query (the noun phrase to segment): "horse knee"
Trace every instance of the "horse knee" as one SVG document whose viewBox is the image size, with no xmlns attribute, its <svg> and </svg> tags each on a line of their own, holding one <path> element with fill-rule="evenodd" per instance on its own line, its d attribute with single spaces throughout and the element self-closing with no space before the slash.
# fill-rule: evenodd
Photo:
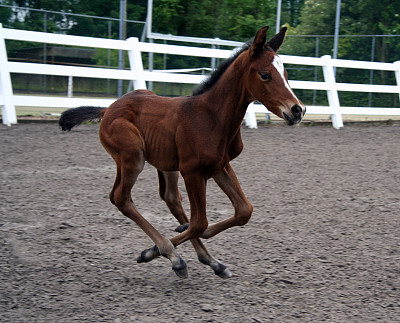
<svg viewBox="0 0 400 323">
<path fill-rule="evenodd" d="M 246 205 L 244 205 L 237 209 L 236 214 L 235 216 L 237 220 L 237 224 L 240 226 L 242 226 L 248 223 L 251 217 L 253 211 L 253 207 L 250 203 L 246 203 Z"/>
</svg>

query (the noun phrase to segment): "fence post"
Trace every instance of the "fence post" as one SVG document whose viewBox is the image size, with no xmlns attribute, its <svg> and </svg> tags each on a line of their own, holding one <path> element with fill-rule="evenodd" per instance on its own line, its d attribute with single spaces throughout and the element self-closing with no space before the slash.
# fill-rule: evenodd
<svg viewBox="0 0 400 323">
<path fill-rule="evenodd" d="M 131 37 L 126 40 L 129 44 L 130 49 L 128 50 L 128 54 L 130 65 L 130 70 L 134 73 L 135 77 L 133 80 L 134 90 L 143 89 L 147 89 L 146 84 L 143 73 L 144 71 L 139 41 L 137 37 Z"/>
<path fill-rule="evenodd" d="M 400 61 L 397 61 L 393 63 L 395 67 L 395 75 L 397 86 L 399 90 L 399 102 L 400 100 Z"/>
<path fill-rule="evenodd" d="M 3 28 L 0 22 L 0 97 L 2 96 L 3 98 L 1 106 L 2 110 L 2 119 L 3 124 L 10 126 L 17 123 L 17 120 L 15 108 L 13 101 L 13 93 L 11 80 L 10 73 L 8 69 L 8 58 L 6 48 Z"/>
<path fill-rule="evenodd" d="M 338 93 L 336 86 L 336 83 L 334 70 L 331 57 L 330 55 L 326 55 L 321 57 L 324 63 L 322 67 L 325 81 L 328 85 L 329 89 L 327 91 L 328 102 L 330 107 L 333 108 L 333 114 L 331 114 L 331 118 L 332 122 L 334 128 L 339 129 L 343 126 L 343 122 L 342 117 L 340 111 L 340 103 Z"/>
<path fill-rule="evenodd" d="M 73 94 L 73 78 L 72 76 L 68 76 L 68 83 L 67 96 L 68 98 L 72 98 Z"/>
<path fill-rule="evenodd" d="M 245 119 L 245 125 L 249 127 L 250 128 L 257 128 L 257 123 L 256 114 L 253 108 L 254 106 L 254 102 L 251 102 L 246 111 L 244 121 Z"/>
</svg>

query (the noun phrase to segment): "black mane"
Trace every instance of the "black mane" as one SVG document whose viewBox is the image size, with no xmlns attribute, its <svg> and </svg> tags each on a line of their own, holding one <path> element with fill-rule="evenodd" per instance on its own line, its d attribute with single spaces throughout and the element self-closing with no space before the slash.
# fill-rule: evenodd
<svg viewBox="0 0 400 323">
<path fill-rule="evenodd" d="M 251 42 L 247 42 L 230 57 L 223 61 L 206 79 L 193 89 L 192 95 L 195 96 L 200 95 L 206 92 L 210 89 L 216 84 L 223 74 L 227 69 L 236 59 L 240 54 L 249 49 Z"/>
</svg>

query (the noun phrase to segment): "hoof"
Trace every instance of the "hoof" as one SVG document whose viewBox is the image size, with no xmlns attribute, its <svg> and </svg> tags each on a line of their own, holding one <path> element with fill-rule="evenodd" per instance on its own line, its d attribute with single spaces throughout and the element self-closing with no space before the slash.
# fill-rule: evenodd
<svg viewBox="0 0 400 323">
<path fill-rule="evenodd" d="M 215 265 L 216 264 L 211 264 L 205 259 L 201 257 L 198 257 L 199 261 L 204 264 L 209 266 L 213 269 L 215 274 L 224 279 L 232 277 L 232 274 L 230 270 L 223 264 L 219 262 Z"/>
<path fill-rule="evenodd" d="M 231 278 L 232 276 L 232 275 L 231 271 L 227 268 L 225 268 L 225 270 L 218 274 L 217 275 L 222 278 L 224 279 Z"/>
<path fill-rule="evenodd" d="M 232 274 L 230 270 L 224 265 L 220 263 L 216 269 L 214 269 L 215 274 L 224 279 L 233 277 L 232 276 Z"/>
<path fill-rule="evenodd" d="M 176 275 L 181 278 L 187 278 L 188 276 L 187 266 L 185 262 L 181 257 L 179 260 L 179 264 L 173 265 L 172 269 L 173 269 Z"/>
<path fill-rule="evenodd" d="M 139 263 L 148 262 L 159 256 L 160 254 L 158 247 L 156 245 L 151 248 L 145 250 L 138 256 L 137 261 Z"/>
<path fill-rule="evenodd" d="M 176 228 L 175 231 L 181 233 L 185 231 L 189 228 L 189 223 L 188 223 L 181 225 Z"/>
</svg>

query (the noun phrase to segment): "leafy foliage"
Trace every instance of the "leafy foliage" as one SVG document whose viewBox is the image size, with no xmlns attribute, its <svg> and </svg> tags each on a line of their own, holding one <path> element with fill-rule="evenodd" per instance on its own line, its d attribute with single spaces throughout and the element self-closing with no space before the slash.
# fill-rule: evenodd
<svg viewBox="0 0 400 323">
<path fill-rule="evenodd" d="M 274 5 L 275 1 L 249 0 L 245 1 L 237 0 L 223 0 L 219 1 L 205 0 L 155 0 L 154 5 L 155 9 L 153 15 L 153 29 L 155 32 L 211 38 L 220 37 L 218 38 L 244 41 L 253 36 L 256 28 L 253 26 L 262 26 L 269 23 L 273 24 L 275 17 Z"/>
<path fill-rule="evenodd" d="M 387 0 L 342 0 L 340 27 L 340 35 L 365 35 L 400 34 L 400 2 Z M 373 55 L 375 61 L 390 62 L 400 59 L 399 37 L 376 37 L 373 41 L 373 37 L 340 37 L 338 54 L 340 58 L 370 61 Z M 291 35 L 330 35 L 334 34 L 336 7 L 336 0 L 306 0 L 302 9 L 298 26 L 289 29 Z M 289 37 L 283 49 L 288 54 L 310 56 L 332 55 L 333 43 L 333 37 L 320 37 L 318 53 L 315 52 L 317 38 L 305 39 L 300 43 L 298 37 Z M 395 84 L 394 73 L 382 72 L 376 72 L 372 75 L 364 71 L 348 69 L 338 69 L 336 75 L 338 82 L 367 84 L 371 82 L 375 84 Z M 368 95 L 362 94 L 358 96 L 348 93 L 341 93 L 341 100 L 344 105 L 362 105 L 389 106 L 398 105 L 398 95 L 388 95 L 372 94 L 372 100 Z M 306 72 L 296 72 L 296 77 L 303 78 Z M 372 54 L 374 40 L 375 50 Z"/>
</svg>

